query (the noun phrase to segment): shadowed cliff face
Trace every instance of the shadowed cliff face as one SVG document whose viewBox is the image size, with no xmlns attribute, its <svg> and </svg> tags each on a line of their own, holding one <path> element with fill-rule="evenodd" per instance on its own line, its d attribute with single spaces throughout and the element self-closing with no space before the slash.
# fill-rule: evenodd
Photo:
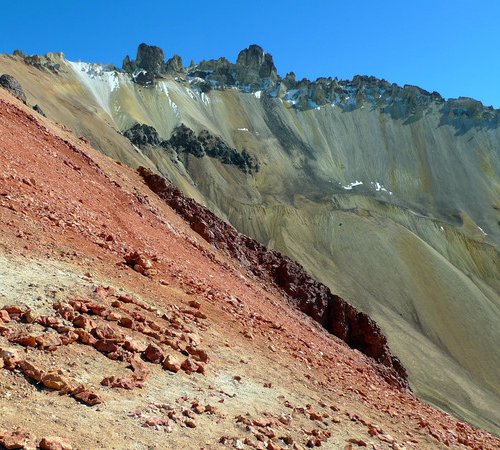
<svg viewBox="0 0 500 450">
<path fill-rule="evenodd" d="M 349 81 L 325 78 L 298 81 L 292 73 L 279 78 L 271 60 L 261 48 L 248 48 L 233 63 L 224 58 L 184 67 L 177 57 L 166 61 L 147 86 L 138 83 L 133 74 L 93 64 L 68 62 L 59 55 L 48 55 L 39 67 L 28 65 L 22 57 L 1 56 L 0 73 L 10 73 L 21 83 L 30 104 L 38 103 L 49 118 L 64 124 L 106 154 L 132 166 L 144 166 L 166 177 L 186 194 L 200 202 L 248 236 L 298 262 L 319 281 L 378 322 L 391 349 L 407 369 L 410 383 L 416 394 L 458 416 L 498 433 L 500 390 L 498 382 L 500 308 L 498 270 L 500 171 L 498 112 L 470 99 L 448 100 L 413 86 L 402 87 L 371 77 L 357 77 Z M 259 162 L 259 171 L 244 171 L 217 158 L 170 150 L 157 144 L 169 140 L 182 123 L 198 137 L 207 132 L 241 155 L 244 150 Z M 141 129 L 135 144 L 121 134 L 141 123 L 156 131 Z"/>
</svg>

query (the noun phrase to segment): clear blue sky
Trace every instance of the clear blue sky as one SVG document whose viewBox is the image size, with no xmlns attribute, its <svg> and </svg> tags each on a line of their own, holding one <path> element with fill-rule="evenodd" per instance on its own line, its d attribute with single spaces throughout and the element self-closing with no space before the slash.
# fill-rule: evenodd
<svg viewBox="0 0 500 450">
<path fill-rule="evenodd" d="M 134 1 L 80 0 L 27 1 L 3 2 L 0 20 L 0 53 L 11 53 L 16 47 L 29 54 L 63 50 L 68 59 L 119 64 L 127 53 L 133 56 L 140 41 L 161 46 L 168 57 L 175 53 L 180 54 L 186 63 L 225 56 L 234 62 L 239 51 L 252 43 L 258 43 L 274 56 L 275 63 L 281 76 L 292 70 L 300 77 L 336 76 L 345 80 L 357 74 L 372 75 L 400 84 L 414 84 L 431 91 L 437 90 L 445 97 L 469 96 L 500 108 L 500 0 L 347 0 L 269 1 L 255 0 L 251 2 L 212 0 L 171 1 L 151 0 Z"/>
</svg>

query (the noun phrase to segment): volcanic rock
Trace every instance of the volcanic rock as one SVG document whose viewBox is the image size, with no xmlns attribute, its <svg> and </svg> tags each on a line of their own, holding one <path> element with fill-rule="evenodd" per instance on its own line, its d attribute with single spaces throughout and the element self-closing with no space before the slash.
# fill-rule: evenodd
<svg viewBox="0 0 500 450">
<path fill-rule="evenodd" d="M 33 106 L 33 110 L 35 111 L 44 117 L 47 117 L 43 110 L 42 109 L 38 104 L 36 104 Z"/>
<path fill-rule="evenodd" d="M 44 372 L 36 367 L 32 364 L 27 361 L 23 360 L 18 362 L 17 367 L 23 372 L 25 376 L 38 382 L 42 381 L 43 378 L 45 374 Z"/>
<path fill-rule="evenodd" d="M 4 88 L 9 91 L 12 95 L 21 101 L 26 104 L 27 102 L 26 96 L 19 82 L 11 75 L 7 74 L 0 75 L 0 86 Z"/>
<path fill-rule="evenodd" d="M 248 84 L 252 85 L 259 84 L 259 79 L 268 79 L 272 82 L 276 81 L 278 77 L 276 68 L 271 55 L 264 53 L 264 50 L 260 46 L 253 44 L 240 52 L 237 59 L 236 66 L 239 70 L 238 77 L 238 81 L 243 84 Z"/>
<path fill-rule="evenodd" d="M 128 55 L 124 60 L 122 66 L 125 71 L 131 73 L 135 82 L 144 86 L 151 85 L 158 76 L 165 72 L 164 53 L 162 49 L 156 46 L 151 46 L 143 43 L 138 46 L 136 61 L 130 60 Z"/>
<path fill-rule="evenodd" d="M 137 123 L 122 134 L 128 139 L 135 145 L 139 147 L 143 147 L 147 145 L 156 146 L 160 146 L 162 141 L 159 136 L 155 128 L 149 125 Z"/>
<path fill-rule="evenodd" d="M 94 406 L 103 403 L 103 401 L 98 395 L 82 386 L 80 386 L 72 392 L 72 396 L 77 400 L 89 406 Z"/>
<path fill-rule="evenodd" d="M 179 55 L 175 55 L 167 61 L 166 64 L 165 68 L 167 73 L 171 73 L 175 74 L 179 73 L 183 71 L 183 65 L 181 57 Z"/>
</svg>

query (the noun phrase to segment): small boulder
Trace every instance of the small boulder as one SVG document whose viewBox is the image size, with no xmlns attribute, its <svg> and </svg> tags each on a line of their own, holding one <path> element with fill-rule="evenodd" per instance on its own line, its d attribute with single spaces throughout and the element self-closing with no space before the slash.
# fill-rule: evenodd
<svg viewBox="0 0 500 450">
<path fill-rule="evenodd" d="M 72 392 L 72 396 L 77 400 L 89 406 L 94 406 L 103 403 L 103 401 L 98 395 L 82 386 L 80 386 Z"/>
<path fill-rule="evenodd" d="M 162 350 L 158 345 L 154 344 L 150 344 L 146 349 L 144 353 L 144 357 L 149 361 L 153 363 L 160 363 L 164 360 L 164 355 Z"/>
<path fill-rule="evenodd" d="M 62 345 L 62 341 L 60 337 L 54 333 L 45 333 L 35 338 L 36 342 L 40 348 L 45 349 L 51 349 L 56 347 Z"/>
<path fill-rule="evenodd" d="M 25 376 L 38 382 L 42 381 L 42 380 L 45 375 L 45 373 L 40 369 L 39 369 L 27 361 L 23 360 L 16 365 L 23 372 Z"/>
<path fill-rule="evenodd" d="M 47 117 L 43 110 L 42 109 L 38 104 L 37 104 L 33 106 L 33 110 L 36 111 L 36 112 L 44 117 Z"/>
<path fill-rule="evenodd" d="M 57 390 L 62 390 L 68 387 L 68 383 L 62 375 L 56 371 L 50 371 L 43 376 L 41 380 L 44 386 L 50 389 Z"/>
<path fill-rule="evenodd" d="M 52 436 L 46 436 L 40 441 L 39 446 L 41 450 L 72 450 L 73 447 L 64 438 Z"/>
<path fill-rule="evenodd" d="M 171 355 L 167 355 L 162 364 L 164 369 L 171 371 L 175 373 L 179 371 L 181 368 L 181 362 Z"/>
<path fill-rule="evenodd" d="M 14 431 L 6 433 L 3 436 L 0 440 L 0 444 L 7 450 L 18 449 L 32 449 L 36 447 L 34 443 L 33 444 L 34 438 L 30 433 L 18 429 Z"/>
<path fill-rule="evenodd" d="M 73 321 L 73 323 L 75 327 L 83 329 L 83 330 L 88 331 L 92 330 L 95 326 L 95 325 L 94 321 L 86 316 L 82 315 L 78 315 Z"/>
</svg>

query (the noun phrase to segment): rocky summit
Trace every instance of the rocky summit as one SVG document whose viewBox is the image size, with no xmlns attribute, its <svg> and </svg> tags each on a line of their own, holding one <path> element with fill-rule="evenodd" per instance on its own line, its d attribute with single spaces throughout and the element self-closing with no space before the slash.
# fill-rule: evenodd
<svg viewBox="0 0 500 450">
<path fill-rule="evenodd" d="M 0 124 L 0 448 L 173 448 L 342 449 L 499 448 L 499 337 L 500 111 L 469 98 L 445 99 L 439 93 L 362 75 L 344 81 L 329 75 L 315 80 L 300 79 L 292 72 L 280 76 L 271 55 L 255 44 L 230 57 L 184 64 L 182 59 L 144 42 L 133 59 L 125 57 L 122 67 L 67 60 L 62 53 L 0 55 Z"/>
</svg>

